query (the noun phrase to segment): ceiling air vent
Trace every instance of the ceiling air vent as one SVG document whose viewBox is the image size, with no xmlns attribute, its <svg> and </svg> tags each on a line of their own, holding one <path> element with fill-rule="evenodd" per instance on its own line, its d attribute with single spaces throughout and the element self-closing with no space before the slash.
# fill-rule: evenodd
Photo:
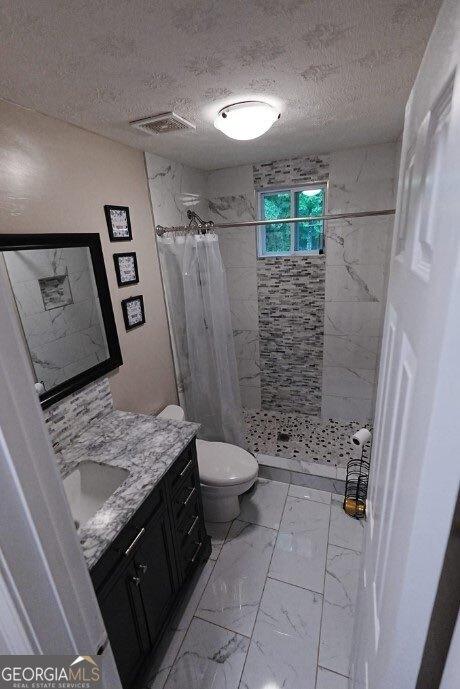
<svg viewBox="0 0 460 689">
<path fill-rule="evenodd" d="M 173 112 L 168 112 L 134 121 L 129 124 L 134 127 L 143 131 L 148 134 L 163 134 L 191 129 L 196 129 L 195 125 Z"/>
</svg>

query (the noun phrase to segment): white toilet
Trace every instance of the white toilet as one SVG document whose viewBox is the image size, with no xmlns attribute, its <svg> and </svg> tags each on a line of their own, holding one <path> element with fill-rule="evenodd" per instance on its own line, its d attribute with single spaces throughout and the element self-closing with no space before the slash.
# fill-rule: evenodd
<svg viewBox="0 0 460 689">
<path fill-rule="evenodd" d="M 246 492 L 255 482 L 258 472 L 258 463 L 250 453 L 240 447 L 228 443 L 197 440 L 196 445 L 204 512 L 206 521 L 211 522 L 225 522 L 230 521 L 237 517 L 240 511 L 239 496 Z M 185 416 L 183 409 L 176 405 L 169 405 L 157 416 L 161 418 L 167 418 L 175 420 L 184 420 Z"/>
</svg>

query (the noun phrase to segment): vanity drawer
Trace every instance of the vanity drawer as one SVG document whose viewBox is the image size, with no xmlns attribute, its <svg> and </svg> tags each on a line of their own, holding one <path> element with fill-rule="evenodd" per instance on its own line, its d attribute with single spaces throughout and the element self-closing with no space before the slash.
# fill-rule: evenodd
<svg viewBox="0 0 460 689">
<path fill-rule="evenodd" d="M 176 525 L 179 526 L 191 507 L 193 503 L 195 503 L 199 495 L 199 482 L 198 473 L 195 471 L 190 471 L 182 482 L 172 499 L 172 505 L 174 520 Z"/>
<path fill-rule="evenodd" d="M 189 446 L 175 463 L 168 473 L 169 484 L 172 495 L 174 495 L 179 489 L 182 483 L 193 471 L 196 465 L 195 454 L 192 450 L 192 446 Z"/>
<path fill-rule="evenodd" d="M 181 550 L 181 565 L 184 578 L 186 578 L 193 566 L 202 558 L 206 548 L 208 538 L 205 530 L 199 522 L 191 535 L 191 536 Z"/>
<path fill-rule="evenodd" d="M 180 523 L 177 527 L 177 539 L 179 547 L 183 548 L 196 530 L 202 524 L 200 503 L 197 495 L 190 503 L 190 507 L 182 516 Z"/>
</svg>

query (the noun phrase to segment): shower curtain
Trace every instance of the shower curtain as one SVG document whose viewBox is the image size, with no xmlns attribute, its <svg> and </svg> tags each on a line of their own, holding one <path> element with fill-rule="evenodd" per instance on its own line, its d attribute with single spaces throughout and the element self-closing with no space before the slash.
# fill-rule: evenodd
<svg viewBox="0 0 460 689">
<path fill-rule="evenodd" d="M 198 437 L 208 440 L 221 441 L 244 446 L 244 438 L 242 413 L 233 336 L 225 273 L 222 262 L 217 235 L 210 233 L 203 235 L 194 234 L 178 235 L 167 233 L 158 239 L 158 244 L 167 304 L 178 384 L 181 391 L 187 419 L 203 424 Z"/>
</svg>

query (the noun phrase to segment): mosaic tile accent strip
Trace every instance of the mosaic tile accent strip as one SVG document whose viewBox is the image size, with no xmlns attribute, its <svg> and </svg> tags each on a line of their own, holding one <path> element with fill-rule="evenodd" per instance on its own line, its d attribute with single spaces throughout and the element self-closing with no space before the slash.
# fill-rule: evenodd
<svg viewBox="0 0 460 689">
<path fill-rule="evenodd" d="M 306 461 L 319 464 L 346 468 L 347 462 L 351 459 L 359 458 L 362 452 L 351 443 L 350 438 L 360 427 L 360 422 L 347 423 L 329 420 L 323 421 L 301 414 L 292 414 L 276 412 L 245 410 L 244 415 L 246 440 L 248 451 L 295 460 L 299 462 Z M 290 468 L 295 471 L 295 465 L 291 464 Z"/>
<path fill-rule="evenodd" d="M 299 413 L 320 417 L 321 409 L 322 375 L 324 339 L 325 267 L 325 256 L 260 258 L 257 263 L 261 384 L 262 408 L 268 410 Z"/>
<path fill-rule="evenodd" d="M 101 419 L 113 411 L 113 402 L 107 377 L 103 378 L 78 391 L 44 411 L 44 416 L 54 449 L 60 452 L 66 449 L 79 434 L 86 430 L 95 421 Z"/>
<path fill-rule="evenodd" d="M 329 157 L 311 155 L 290 159 L 286 159 L 253 165 L 253 173 L 254 187 L 257 189 L 273 186 L 281 186 L 306 184 L 314 182 L 327 181 L 329 177 Z"/>
</svg>

